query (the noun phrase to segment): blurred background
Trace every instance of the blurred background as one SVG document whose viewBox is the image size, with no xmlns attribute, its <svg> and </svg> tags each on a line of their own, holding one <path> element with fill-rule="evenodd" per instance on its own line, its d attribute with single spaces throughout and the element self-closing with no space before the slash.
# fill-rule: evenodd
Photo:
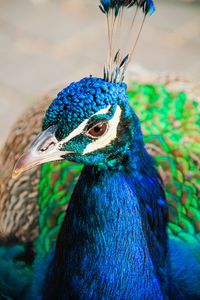
<svg viewBox="0 0 200 300">
<path fill-rule="evenodd" d="M 105 19 L 98 9 L 98 0 L 0 0 L 0 148 L 8 135 L 12 125 L 22 112 L 48 90 L 58 85 L 63 86 L 70 82 L 91 74 L 101 76 L 106 53 Z M 134 62 L 152 71 L 164 71 L 181 74 L 192 80 L 199 80 L 200 76 L 200 2 L 189 0 L 155 0 L 157 10 L 156 14 L 147 20 L 134 57 Z"/>
</svg>

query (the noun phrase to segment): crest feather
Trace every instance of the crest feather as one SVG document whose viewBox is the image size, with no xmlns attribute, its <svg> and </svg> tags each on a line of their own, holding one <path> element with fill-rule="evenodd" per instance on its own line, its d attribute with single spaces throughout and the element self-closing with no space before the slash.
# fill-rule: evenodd
<svg viewBox="0 0 200 300">
<path fill-rule="evenodd" d="M 120 8 L 125 7 L 129 8 L 135 5 L 136 6 L 139 8 L 143 8 L 142 9 L 145 14 L 151 14 L 155 11 L 155 7 L 153 1 L 151 0 L 100 0 L 100 7 L 103 13 L 109 13 L 110 10 L 114 10 L 115 11 L 115 15 L 117 18 Z"/>
<path fill-rule="evenodd" d="M 100 10 L 106 15 L 108 32 L 108 44 L 109 42 L 108 50 L 107 61 L 104 67 L 104 78 L 106 81 L 119 82 L 123 81 L 125 73 L 127 66 L 130 61 L 132 57 L 137 43 L 140 35 L 147 15 L 151 15 L 155 10 L 154 4 L 152 0 L 100 0 Z M 131 36 L 133 31 L 134 25 L 137 15 L 140 10 L 143 14 L 142 21 L 135 39 L 133 43 Z M 124 19 L 129 19 L 124 17 L 125 12 L 130 12 L 131 18 L 131 22 L 130 27 L 126 26 L 124 30 L 122 29 L 124 24 Z M 114 43 L 120 42 L 120 32 L 123 36 L 128 34 L 127 39 L 118 46 L 116 52 L 116 47 L 114 47 Z M 130 45 L 126 48 L 127 42 L 130 41 Z M 125 49 L 120 46 L 125 45 Z"/>
</svg>

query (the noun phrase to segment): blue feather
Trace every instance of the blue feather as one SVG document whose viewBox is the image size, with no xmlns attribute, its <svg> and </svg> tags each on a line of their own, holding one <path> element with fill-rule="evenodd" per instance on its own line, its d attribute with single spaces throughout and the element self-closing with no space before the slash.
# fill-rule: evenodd
<svg viewBox="0 0 200 300">
<path fill-rule="evenodd" d="M 151 15 L 155 10 L 155 6 L 153 1 L 151 0 L 100 0 L 101 5 L 100 6 L 101 10 L 105 13 L 109 13 L 111 9 L 112 10 L 115 9 L 115 15 L 117 18 L 120 8 L 125 7 L 129 8 L 133 6 L 135 6 L 142 9 L 144 13 L 145 14 L 149 14 Z"/>
<path fill-rule="evenodd" d="M 147 15 L 147 13 L 151 15 L 155 12 L 155 6 L 153 1 L 151 0 L 147 0 L 145 1 L 146 3 L 144 7 L 145 7 L 145 12 Z"/>
<path fill-rule="evenodd" d="M 66 299 L 75 299 L 80 297 L 87 300 L 111 299 L 163 299 L 168 285 L 162 283 L 167 272 L 165 261 L 165 252 L 162 245 L 168 239 L 161 239 L 161 243 L 156 242 L 156 233 L 161 231 L 163 236 L 163 230 L 165 222 L 163 217 L 161 223 L 153 225 L 155 233 L 149 229 L 147 215 L 142 204 L 142 199 L 138 199 L 139 185 L 134 184 L 139 180 L 123 172 L 115 172 L 111 171 L 99 172 L 94 168 L 85 167 L 71 200 L 62 229 L 58 238 L 55 256 L 48 271 L 47 280 L 44 299 L 62 299 L 64 294 Z M 151 240 L 154 235 L 154 248 L 150 248 L 148 235 Z M 156 199 L 160 192 L 154 187 L 155 192 L 151 195 Z M 163 268 L 160 273 L 160 264 Z M 154 216 L 158 211 L 154 210 Z M 144 202 L 148 200 L 145 197 Z"/>
</svg>

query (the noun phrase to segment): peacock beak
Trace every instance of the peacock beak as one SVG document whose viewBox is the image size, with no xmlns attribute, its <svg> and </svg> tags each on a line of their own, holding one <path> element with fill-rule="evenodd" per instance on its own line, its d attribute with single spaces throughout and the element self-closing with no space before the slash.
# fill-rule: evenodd
<svg viewBox="0 0 200 300">
<path fill-rule="evenodd" d="M 60 150 L 61 144 L 57 139 L 55 135 L 56 129 L 57 131 L 57 126 L 51 126 L 46 130 L 39 134 L 33 142 L 27 152 L 22 155 L 15 164 L 12 176 L 14 178 L 18 177 L 21 173 L 41 164 L 48 162 L 56 161 L 58 160 L 62 160 L 64 155 L 68 154 L 70 152 L 62 151 Z"/>
</svg>

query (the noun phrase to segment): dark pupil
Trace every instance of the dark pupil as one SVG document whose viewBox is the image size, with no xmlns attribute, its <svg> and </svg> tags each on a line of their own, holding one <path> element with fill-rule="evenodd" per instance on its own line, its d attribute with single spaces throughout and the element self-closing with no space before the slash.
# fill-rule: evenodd
<svg viewBox="0 0 200 300">
<path fill-rule="evenodd" d="M 98 137 L 102 136 L 105 132 L 107 128 L 107 124 L 104 122 L 105 123 L 100 123 L 95 126 L 94 127 L 90 129 L 89 134 L 94 137 Z"/>
<path fill-rule="evenodd" d="M 102 126 L 98 125 L 99 126 L 94 127 L 94 131 L 97 133 L 100 131 L 102 131 Z"/>
</svg>

